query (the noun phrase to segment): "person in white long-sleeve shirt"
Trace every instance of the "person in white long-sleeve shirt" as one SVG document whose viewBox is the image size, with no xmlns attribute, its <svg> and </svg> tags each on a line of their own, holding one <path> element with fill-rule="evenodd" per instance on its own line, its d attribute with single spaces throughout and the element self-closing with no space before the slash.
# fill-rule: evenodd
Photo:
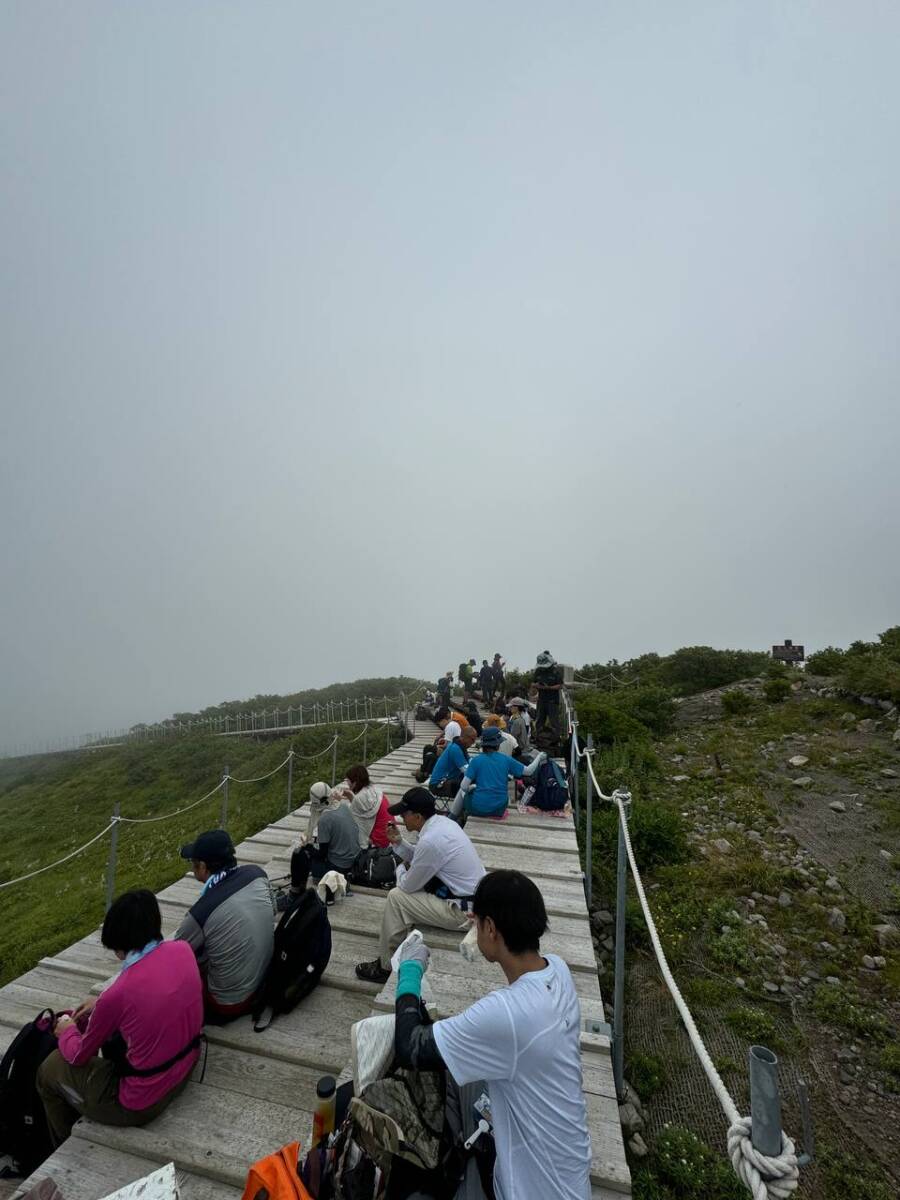
<svg viewBox="0 0 900 1200">
<path fill-rule="evenodd" d="M 391 951 L 417 923 L 421 923 L 462 932 L 468 928 L 469 922 L 466 913 L 469 901 L 486 872 L 471 841 L 457 823 L 435 812 L 435 798 L 426 788 L 416 787 L 406 792 L 401 800 L 388 810 L 392 816 L 402 815 L 408 830 L 419 834 L 416 844 L 404 841 L 395 828 L 389 835 L 395 854 L 401 861 L 397 869 L 397 885 L 388 893 L 380 931 L 379 958 L 356 965 L 358 978 L 383 984 L 389 977 Z"/>
</svg>

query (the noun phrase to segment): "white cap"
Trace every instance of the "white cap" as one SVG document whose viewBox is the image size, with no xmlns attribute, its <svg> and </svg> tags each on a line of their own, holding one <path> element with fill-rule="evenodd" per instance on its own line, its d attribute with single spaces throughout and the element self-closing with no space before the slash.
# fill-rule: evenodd
<svg viewBox="0 0 900 1200">
<path fill-rule="evenodd" d="M 329 786 L 324 782 L 320 781 L 315 783 L 310 787 L 309 792 L 310 800 L 322 802 L 328 799 L 330 791 Z"/>
</svg>

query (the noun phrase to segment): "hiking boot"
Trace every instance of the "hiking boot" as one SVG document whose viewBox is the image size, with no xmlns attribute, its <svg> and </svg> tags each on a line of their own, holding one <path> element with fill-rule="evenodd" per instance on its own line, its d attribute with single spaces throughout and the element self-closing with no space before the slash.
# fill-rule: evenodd
<svg viewBox="0 0 900 1200">
<path fill-rule="evenodd" d="M 390 977 L 391 970 L 385 970 L 381 965 L 380 958 L 374 960 L 357 964 L 355 970 L 356 976 L 362 980 L 379 984 L 385 984 Z"/>
</svg>

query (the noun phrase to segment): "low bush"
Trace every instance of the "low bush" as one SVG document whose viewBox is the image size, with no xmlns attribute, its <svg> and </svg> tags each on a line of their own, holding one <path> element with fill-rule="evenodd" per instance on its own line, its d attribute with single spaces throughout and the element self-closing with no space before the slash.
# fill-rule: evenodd
<svg viewBox="0 0 900 1200">
<path fill-rule="evenodd" d="M 867 1008 L 857 992 L 844 985 L 821 984 L 815 990 L 812 1000 L 812 1010 L 820 1020 L 845 1028 L 858 1035 L 877 1041 L 885 1041 L 891 1030 L 886 1018 L 880 1013 Z"/>
<path fill-rule="evenodd" d="M 900 1077 L 900 1043 L 896 1042 L 891 1042 L 882 1050 L 880 1058 L 880 1065 L 883 1070 L 895 1076 Z"/>
<path fill-rule="evenodd" d="M 812 654 L 806 659 L 806 669 L 809 673 L 817 675 L 830 676 L 836 675 L 842 668 L 844 660 L 844 651 L 831 645 Z"/>
<path fill-rule="evenodd" d="M 740 689 L 732 689 L 722 694 L 722 705 L 724 712 L 730 715 L 739 715 L 746 714 L 754 708 L 754 698 L 748 693 Z"/>
<path fill-rule="evenodd" d="M 766 701 L 770 703 L 782 703 L 787 699 L 791 692 L 791 685 L 789 680 L 783 676 L 776 676 L 771 678 L 767 678 L 763 685 L 763 691 Z"/>
<path fill-rule="evenodd" d="M 825 1200 L 896 1200 L 896 1190 L 887 1180 L 882 1169 L 869 1158 L 841 1151 L 826 1144 L 817 1145 L 817 1158 L 826 1183 Z"/>
<path fill-rule="evenodd" d="M 760 674 L 770 660 L 765 652 L 730 650 L 718 650 L 708 646 L 682 647 L 662 662 L 659 672 L 661 684 L 674 688 L 681 695 L 688 695 L 718 687 Z"/>
<path fill-rule="evenodd" d="M 664 1061 L 657 1056 L 637 1051 L 628 1056 L 625 1074 L 643 1101 L 647 1101 L 664 1087 L 668 1079 L 668 1073 Z"/>
<path fill-rule="evenodd" d="M 736 1007 L 725 1015 L 724 1020 L 734 1033 L 751 1044 L 765 1045 L 772 1048 L 778 1045 L 780 1041 L 775 1022 L 771 1015 L 758 1008 L 747 1005 Z"/>
<path fill-rule="evenodd" d="M 651 1155 L 645 1163 L 636 1168 L 633 1178 L 633 1195 L 636 1200 L 746 1200 L 747 1192 L 734 1173 L 727 1159 L 716 1153 L 702 1140 L 685 1128 L 667 1125 L 655 1140 Z"/>
</svg>

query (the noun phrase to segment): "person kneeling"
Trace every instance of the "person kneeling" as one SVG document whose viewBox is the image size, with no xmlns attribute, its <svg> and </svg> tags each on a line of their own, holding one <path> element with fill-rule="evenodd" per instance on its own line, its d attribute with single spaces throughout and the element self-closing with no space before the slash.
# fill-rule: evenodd
<svg viewBox="0 0 900 1200">
<path fill-rule="evenodd" d="M 459 825 L 435 811 L 435 798 L 423 787 L 413 787 L 389 811 L 392 816 L 403 815 L 407 830 L 420 834 L 415 845 L 405 842 L 394 826 L 392 834 L 393 853 L 403 861 L 397 872 L 397 886 L 388 892 L 380 929 L 379 958 L 358 964 L 355 971 L 358 977 L 370 982 L 385 983 L 390 976 L 391 947 L 397 945 L 415 925 L 421 923 L 461 932 L 469 926 L 463 907 L 486 872 L 474 847 Z"/>
<path fill-rule="evenodd" d="M 186 943 L 162 941 L 160 909 L 152 891 L 138 890 L 125 893 L 112 904 L 102 926 L 101 941 L 122 963 L 118 977 L 104 992 L 83 1002 L 72 1018 L 62 1015 L 54 1025 L 59 1047 L 46 1058 L 37 1072 L 36 1087 L 43 1103 L 53 1145 L 61 1145 L 81 1115 L 108 1126 L 140 1126 L 157 1117 L 184 1088 L 199 1054 L 203 1017 L 202 981 L 194 955 Z M 98 1051 L 110 1041 L 118 1049 L 114 1058 L 98 1056 Z"/>
<path fill-rule="evenodd" d="M 487 1082 L 497 1155 L 493 1186 L 498 1200 L 589 1200 L 591 1147 L 583 1089 L 580 1044 L 580 1006 L 569 969 L 560 957 L 540 954 L 539 942 L 548 925 L 543 897 L 534 883 L 518 871 L 496 870 L 483 877 L 472 902 L 479 949 L 488 961 L 500 964 L 509 985 L 492 992 L 456 1016 L 428 1024 L 419 998 L 430 951 L 424 944 L 403 948 L 398 975 L 395 1009 L 395 1065 L 420 1070 L 447 1069 L 460 1087 L 481 1080 Z"/>
</svg>

